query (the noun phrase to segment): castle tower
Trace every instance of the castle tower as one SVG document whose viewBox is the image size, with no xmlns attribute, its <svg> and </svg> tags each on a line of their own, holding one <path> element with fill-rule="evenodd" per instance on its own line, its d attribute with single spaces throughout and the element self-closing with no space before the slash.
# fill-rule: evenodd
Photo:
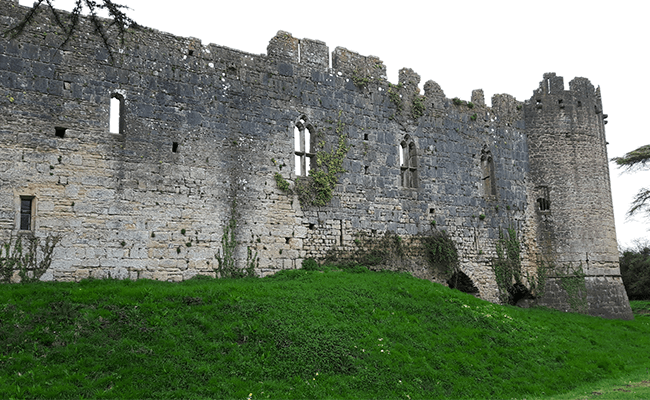
<svg viewBox="0 0 650 400">
<path fill-rule="evenodd" d="M 564 90 L 563 78 L 548 72 L 525 106 L 525 120 L 528 139 L 531 182 L 528 203 L 535 211 L 533 225 L 536 230 L 536 239 L 539 262 L 551 267 L 546 284 L 546 294 L 541 300 L 542 304 L 561 310 L 586 311 L 590 314 L 610 318 L 633 318 L 626 293 L 620 276 L 604 125 L 607 117 L 602 111 L 600 92 L 586 78 L 576 78 L 569 83 L 570 90 Z M 581 278 L 584 273 L 584 286 Z"/>
</svg>

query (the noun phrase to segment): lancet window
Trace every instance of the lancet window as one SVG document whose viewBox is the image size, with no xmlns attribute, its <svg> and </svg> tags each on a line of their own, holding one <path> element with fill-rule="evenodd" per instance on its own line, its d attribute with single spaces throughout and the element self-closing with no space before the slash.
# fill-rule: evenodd
<svg viewBox="0 0 650 400">
<path fill-rule="evenodd" d="M 298 176 L 307 176 L 311 168 L 311 162 L 314 155 L 312 151 L 311 134 L 311 127 L 307 123 L 307 118 L 303 116 L 295 123 L 294 130 L 295 175 Z"/>
</svg>

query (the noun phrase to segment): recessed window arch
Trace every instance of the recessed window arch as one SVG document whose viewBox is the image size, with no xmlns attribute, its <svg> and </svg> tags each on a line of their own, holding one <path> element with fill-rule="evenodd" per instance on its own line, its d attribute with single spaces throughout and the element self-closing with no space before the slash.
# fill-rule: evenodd
<svg viewBox="0 0 650 400">
<path fill-rule="evenodd" d="M 398 147 L 400 159 L 400 183 L 402 187 L 418 188 L 418 180 L 417 167 L 418 169 L 417 151 L 416 146 L 412 138 L 408 135 L 406 135 Z"/>
<path fill-rule="evenodd" d="M 125 120 L 124 116 L 125 106 L 124 96 L 118 93 L 113 93 L 110 100 L 109 121 L 109 133 L 122 134 L 124 133 Z"/>
<path fill-rule="evenodd" d="M 484 197 L 488 198 L 492 198 L 496 196 L 497 191 L 496 186 L 496 180 L 494 162 L 491 152 L 486 145 L 483 149 L 481 153 L 481 180 L 483 193 Z"/>
<path fill-rule="evenodd" d="M 550 194 L 548 186 L 541 186 L 536 188 L 537 190 L 538 196 L 536 200 L 539 211 L 550 211 L 551 202 L 550 201 Z"/>
<path fill-rule="evenodd" d="M 33 230 L 34 225 L 34 221 L 33 217 L 34 213 L 34 196 L 20 196 L 20 209 L 19 230 L 24 231 L 29 231 Z"/>
<path fill-rule="evenodd" d="M 296 176 L 307 176 L 311 168 L 311 162 L 314 155 L 312 147 L 312 134 L 313 128 L 307 121 L 307 117 L 303 115 L 294 123 L 294 159 L 295 163 L 294 168 Z"/>
</svg>

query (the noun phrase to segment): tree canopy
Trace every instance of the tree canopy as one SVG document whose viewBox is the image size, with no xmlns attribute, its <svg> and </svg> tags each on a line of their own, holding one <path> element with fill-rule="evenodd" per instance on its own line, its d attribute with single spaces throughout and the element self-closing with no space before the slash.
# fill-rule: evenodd
<svg viewBox="0 0 650 400">
<path fill-rule="evenodd" d="M 34 22 L 36 16 L 42 8 L 49 9 L 52 13 L 55 25 L 62 29 L 64 33 L 64 40 L 60 47 L 63 48 L 72 39 L 79 29 L 80 18 L 83 11 L 87 10 L 88 17 L 94 29 L 95 34 L 99 36 L 108 52 L 111 62 L 115 62 L 110 38 L 109 29 L 113 28 L 117 30 L 117 37 L 122 45 L 124 41 L 124 35 L 128 28 L 138 28 L 137 23 L 127 16 L 123 10 L 129 10 L 127 6 L 115 3 L 111 0 L 75 0 L 75 6 L 71 12 L 63 12 L 54 8 L 54 0 L 36 0 L 31 8 L 19 22 L 2 33 L 13 38 L 22 34 L 27 26 Z M 108 21 L 97 14 L 105 9 L 109 16 Z"/>
<path fill-rule="evenodd" d="M 627 153 L 621 157 L 615 157 L 611 159 L 619 166 L 623 168 L 626 172 L 644 170 L 650 167 L 650 145 L 645 145 Z M 639 212 L 644 213 L 650 216 L 650 206 L 649 202 L 650 198 L 650 188 L 642 188 L 636 195 L 628 212 L 628 216 L 632 216 L 638 214 Z"/>
</svg>

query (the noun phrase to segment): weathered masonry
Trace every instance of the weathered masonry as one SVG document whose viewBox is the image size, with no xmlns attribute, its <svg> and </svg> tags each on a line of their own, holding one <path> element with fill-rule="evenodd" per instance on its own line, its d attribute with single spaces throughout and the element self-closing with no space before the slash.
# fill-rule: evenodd
<svg viewBox="0 0 650 400">
<path fill-rule="evenodd" d="M 487 106 L 481 90 L 473 91 L 470 102 L 446 98 L 438 84 L 429 80 L 419 94 L 420 77 L 410 69 L 401 69 L 398 85 L 387 82 L 382 60 L 337 47 L 331 54 L 325 42 L 295 38 L 283 31 L 271 40 L 266 54 L 256 55 L 148 29 L 130 32 L 112 64 L 104 47 L 83 20 L 83 33 L 61 49 L 61 38 L 44 10 L 26 33 L 16 39 L 0 38 L 0 232 L 3 240 L 28 235 L 60 238 L 43 280 L 77 280 L 89 277 L 142 278 L 178 281 L 200 274 L 214 274 L 219 262 L 229 258 L 239 268 L 253 268 L 261 277 L 286 268 L 300 268 L 303 260 L 371 251 L 374 243 L 392 243 L 400 247 L 401 267 L 423 278 L 443 280 L 442 274 L 427 267 L 417 243 L 430 232 L 446 230 L 458 249 L 463 277 L 469 279 L 481 298 L 498 302 L 501 294 L 493 263 L 507 231 L 516 232 L 523 274 L 534 276 L 540 265 L 550 266 L 542 303 L 564 310 L 575 308 L 566 281 L 579 279 L 589 314 L 615 318 L 632 318 L 619 271 L 600 92 L 585 78 L 574 78 L 566 88 L 561 77 L 547 73 L 529 101 L 521 102 L 508 95 L 495 95 Z M 0 0 L 0 30 L 15 24 L 27 10 L 14 1 Z"/>
</svg>

